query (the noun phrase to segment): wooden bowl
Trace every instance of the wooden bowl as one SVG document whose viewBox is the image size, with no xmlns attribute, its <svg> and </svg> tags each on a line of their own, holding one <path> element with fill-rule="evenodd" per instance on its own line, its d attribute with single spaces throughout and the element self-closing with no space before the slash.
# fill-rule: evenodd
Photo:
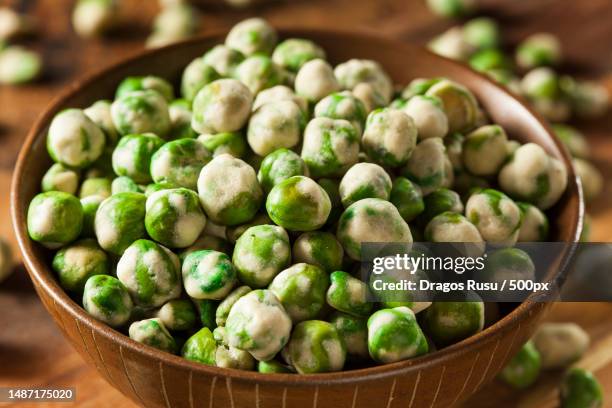
<svg viewBox="0 0 612 408">
<path fill-rule="evenodd" d="M 66 107 L 86 107 L 98 99 L 111 98 L 118 83 L 126 76 L 152 74 L 176 80 L 189 62 L 223 39 L 221 33 L 146 52 L 72 85 L 42 114 L 27 137 L 18 159 L 11 191 L 12 219 L 27 268 L 42 301 L 66 337 L 78 351 L 108 382 L 138 404 L 154 407 L 315 407 L 448 407 L 464 399 L 494 378 L 511 356 L 532 333 L 547 308 L 548 304 L 526 301 L 496 323 L 475 336 L 433 354 L 397 363 L 343 372 L 313 375 L 263 374 L 201 365 L 138 343 L 91 317 L 61 289 L 50 267 L 51 253 L 27 238 L 26 211 L 31 198 L 39 191 L 41 178 L 51 163 L 45 148 L 45 137 L 50 121 L 57 112 Z M 501 124 L 511 136 L 523 142 L 534 141 L 567 165 L 569 176 L 568 188 L 563 197 L 552 211 L 551 220 L 553 235 L 558 241 L 577 242 L 581 231 L 583 211 L 581 189 L 572 169 L 570 159 L 562 145 L 534 113 L 507 91 L 461 64 L 439 57 L 419 48 L 384 39 L 352 33 L 292 29 L 280 31 L 281 37 L 308 37 L 325 47 L 333 64 L 352 58 L 370 58 L 381 62 L 396 82 L 405 84 L 417 77 L 445 76 L 463 83 L 473 91 L 494 122 Z M 557 271 L 561 271 L 571 255 L 568 250 L 559 257 Z"/>
</svg>

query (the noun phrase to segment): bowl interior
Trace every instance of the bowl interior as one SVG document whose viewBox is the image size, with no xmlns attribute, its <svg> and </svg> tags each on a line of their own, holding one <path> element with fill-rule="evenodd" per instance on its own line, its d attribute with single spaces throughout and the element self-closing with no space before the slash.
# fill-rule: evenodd
<svg viewBox="0 0 612 408">
<path fill-rule="evenodd" d="M 195 39 L 144 53 L 75 83 L 59 96 L 52 105 L 38 120 L 29 135 L 20 153 L 14 175 L 11 196 L 13 223 L 26 265 L 36 284 L 52 297 L 54 301 L 65 305 L 73 316 L 104 335 L 111 337 L 127 348 L 159 358 L 170 364 L 206 371 L 219 370 L 230 376 L 246 375 L 241 371 L 213 368 L 190 362 L 137 343 L 92 318 L 60 288 L 50 267 L 51 253 L 28 239 L 25 216 L 29 202 L 39 191 L 41 178 L 52 162 L 47 153 L 45 143 L 49 123 L 57 112 L 68 107 L 86 107 L 100 99 L 112 99 L 117 85 L 124 77 L 132 75 L 157 75 L 178 83 L 183 69 L 187 64 L 213 46 L 223 41 L 223 34 Z M 572 168 L 570 159 L 562 145 L 534 113 L 506 90 L 461 64 L 435 55 L 419 48 L 380 38 L 351 33 L 291 29 L 279 31 L 282 38 L 299 37 L 312 39 L 325 49 L 331 62 L 335 64 L 354 58 L 368 58 L 380 62 L 396 83 L 405 85 L 414 78 L 444 76 L 466 85 L 475 95 L 492 120 L 505 128 L 510 137 L 522 142 L 534 142 L 542 146 L 548 153 L 564 162 L 568 168 L 569 180 L 568 187 L 563 197 L 550 213 L 551 229 L 556 241 L 577 242 L 582 226 L 582 204 L 581 191 Z M 446 358 L 451 353 L 465 353 L 469 346 L 502 329 L 510 330 L 521 317 L 530 313 L 531 303 L 527 301 L 486 330 L 461 342 L 428 356 L 392 364 L 344 372 L 308 376 L 308 382 L 319 379 L 323 381 L 342 380 L 358 377 L 362 374 L 382 374 L 405 368 Z M 291 375 L 260 375 L 260 379 L 299 382 L 303 376 Z M 558 261 L 559 268 L 550 273 L 555 275 L 570 255 L 566 252 Z"/>
</svg>

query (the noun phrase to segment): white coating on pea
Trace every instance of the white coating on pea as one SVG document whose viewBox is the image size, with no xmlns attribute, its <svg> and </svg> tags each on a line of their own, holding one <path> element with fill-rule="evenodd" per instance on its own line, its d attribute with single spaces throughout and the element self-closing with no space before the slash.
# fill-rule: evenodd
<svg viewBox="0 0 612 408">
<path fill-rule="evenodd" d="M 451 187 L 454 178 L 452 165 L 446 153 L 446 149 L 441 138 L 430 138 L 422 141 L 416 146 L 402 171 L 403 175 L 415 182 L 420 186 L 424 196 L 441 187 Z"/>
<path fill-rule="evenodd" d="M 543 369 L 563 368 L 568 366 L 578 360 L 585 352 L 588 348 L 590 341 L 589 335 L 579 326 L 574 323 L 543 323 L 538 329 L 532 338 L 534 345 L 541 355 L 542 365 Z"/>
<path fill-rule="evenodd" d="M 304 64 L 297 73 L 295 80 L 295 88 L 297 95 L 301 96 L 312 102 L 318 102 L 326 96 L 341 89 L 330 64 L 321 59 L 314 59 Z"/>
<path fill-rule="evenodd" d="M 368 117 L 362 139 L 362 144 L 365 151 L 374 161 L 382 165 L 392 167 L 397 167 L 405 164 L 411 156 L 416 145 L 417 137 L 417 128 L 412 118 L 403 112 L 399 110 L 388 108 L 383 108 L 371 112 Z"/>
<path fill-rule="evenodd" d="M 364 82 L 372 84 L 380 95 L 384 98 L 387 103 L 391 100 L 393 89 L 392 81 L 379 63 L 375 61 L 366 59 L 352 59 L 340 64 L 334 69 L 334 73 L 341 87 L 348 90 L 353 90 L 356 85 Z"/>
<path fill-rule="evenodd" d="M 418 136 L 419 140 L 436 137 L 443 138 L 448 132 L 448 120 L 445 114 L 441 101 L 436 98 L 427 97 L 420 95 L 416 95 L 409 99 L 402 110 L 413 119 L 418 132 Z"/>
<path fill-rule="evenodd" d="M 249 121 L 247 133 L 247 140 L 252 150 L 257 154 L 261 156 L 265 156 L 274 151 L 280 148 L 291 148 L 297 145 L 301 138 L 301 133 L 303 126 L 303 113 L 297 104 L 290 100 L 280 100 L 264 104 L 255 110 Z"/>
<path fill-rule="evenodd" d="M 226 38 L 225 45 L 242 53 L 247 56 L 259 53 L 270 54 L 277 42 L 277 32 L 266 21 L 260 18 L 252 18 L 242 21 L 232 27 Z"/>
<path fill-rule="evenodd" d="M 357 163 L 350 168 L 345 174 L 340 182 L 339 191 L 342 203 L 346 208 L 357 201 L 366 198 L 379 198 L 384 200 L 388 200 L 390 195 L 392 184 L 391 178 L 381 166 L 371 163 Z"/>
<path fill-rule="evenodd" d="M 469 172 L 478 176 L 493 176 L 499 172 L 499 170 L 506 160 L 508 155 L 507 144 L 507 137 L 503 128 L 497 125 L 487 125 L 477 129 L 466 135 L 463 147 L 463 163 Z"/>
<path fill-rule="evenodd" d="M 521 223 L 521 213 L 519 208 L 516 203 L 504 194 L 496 190 L 486 189 L 471 195 L 466 204 L 465 211 L 467 217 L 478 229 L 483 239 L 487 242 L 509 245 L 516 243 Z"/>
</svg>

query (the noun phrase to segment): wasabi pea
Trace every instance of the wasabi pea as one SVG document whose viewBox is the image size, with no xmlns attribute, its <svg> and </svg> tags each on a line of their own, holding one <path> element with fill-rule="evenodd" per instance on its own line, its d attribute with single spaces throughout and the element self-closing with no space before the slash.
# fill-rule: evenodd
<svg viewBox="0 0 612 408">
<path fill-rule="evenodd" d="M 94 226 L 97 239 L 100 246 L 106 251 L 114 255 L 122 255 L 125 250 L 129 246 L 135 241 L 146 236 L 146 232 L 144 222 L 146 209 L 146 198 L 143 193 L 125 192 L 112 195 L 101 203 L 95 216 Z"/>
<path fill-rule="evenodd" d="M 353 95 L 362 102 L 365 108 L 366 114 L 378 109 L 383 107 L 388 103 L 384 96 L 380 94 L 375 85 L 371 83 L 367 82 L 362 82 L 354 86 L 352 91 Z"/>
<path fill-rule="evenodd" d="M 342 89 L 353 90 L 356 85 L 360 83 L 368 83 L 372 84 L 378 93 L 384 98 L 387 103 L 391 100 L 393 89 L 393 85 L 391 79 L 378 62 L 372 60 L 362 59 L 352 59 L 336 66 L 334 73 Z"/>
<path fill-rule="evenodd" d="M 520 85 L 523 93 L 534 101 L 541 100 L 554 100 L 560 96 L 561 89 L 560 88 L 559 78 L 555 71 L 547 67 L 542 67 L 540 68 L 536 68 L 528 72 L 521 81 Z"/>
<path fill-rule="evenodd" d="M 573 323 L 544 323 L 537 330 L 532 339 L 533 343 L 541 355 L 542 365 L 543 369 L 553 369 L 566 367 L 575 362 L 585 353 L 588 348 L 590 341 L 589 335 L 579 326 Z"/>
<path fill-rule="evenodd" d="M 603 190 L 604 184 L 603 174 L 591 163 L 583 159 L 575 158 L 573 161 L 574 170 L 581 181 L 584 195 L 586 201 L 590 202 L 596 199 L 600 195 Z"/>
<path fill-rule="evenodd" d="M 382 108 L 371 112 L 368 117 L 362 139 L 362 144 L 365 152 L 376 162 L 384 166 L 393 167 L 397 167 L 405 164 L 410 157 L 416 145 L 417 137 L 417 128 L 412 118 L 401 111 L 389 108 Z"/>
<path fill-rule="evenodd" d="M 420 187 L 404 177 L 397 177 L 393 182 L 390 194 L 389 201 L 394 205 L 395 205 L 404 221 L 410 222 L 425 210 L 425 207 Z"/>
<path fill-rule="evenodd" d="M 447 117 L 444 111 L 444 107 L 440 99 L 436 97 L 425 96 L 421 95 L 415 95 L 407 101 L 406 105 L 402 109 L 406 114 L 412 118 L 417 130 L 419 140 L 436 137 L 443 138 L 448 132 L 449 126 Z"/>
<path fill-rule="evenodd" d="M 255 369 L 255 359 L 247 352 L 231 346 L 218 345 L 216 351 L 215 356 L 216 366 L 220 367 L 251 371 Z"/>
<path fill-rule="evenodd" d="M 242 21 L 234 26 L 228 34 L 225 41 L 225 45 L 242 53 L 248 56 L 259 53 L 263 54 L 270 55 L 277 43 L 277 33 L 266 21 L 260 18 L 252 18 Z"/>
<path fill-rule="evenodd" d="M 227 154 L 223 154 L 216 157 L 202 168 L 198 181 L 198 191 L 203 209 L 212 221 L 226 225 L 237 225 L 251 220 L 259 208 L 263 198 L 263 192 L 259 184 L 255 171 L 243 161 Z"/>
<path fill-rule="evenodd" d="M 216 71 L 214 67 L 207 63 L 204 57 L 200 57 L 195 59 L 185 67 L 182 75 L 180 88 L 182 97 L 189 102 L 193 102 L 198 92 L 206 85 L 221 78 L 221 74 Z"/>
<path fill-rule="evenodd" d="M 590 146 L 583 133 L 582 133 L 577 129 L 572 126 L 565 124 L 558 123 L 551 125 L 556 135 L 565 145 L 573 156 L 582 159 L 588 159 L 590 156 Z"/>
<path fill-rule="evenodd" d="M 518 248 L 503 248 L 488 253 L 485 262 L 485 267 L 481 274 L 483 280 L 489 282 L 497 282 L 501 285 L 504 281 L 508 282 L 512 280 L 529 280 L 533 281 L 536 279 L 535 274 L 535 266 L 530 256 L 524 251 Z"/>
<path fill-rule="evenodd" d="M 446 149 L 441 138 L 431 138 L 421 141 L 415 148 L 406 165 L 402 170 L 402 175 L 415 182 L 421 187 L 424 196 L 439 188 L 444 187 L 450 187 L 453 182 L 453 172 L 452 165 L 446 153 Z"/>
<path fill-rule="evenodd" d="M 212 153 L 213 157 L 223 154 L 228 154 L 236 158 L 243 158 L 247 149 L 247 143 L 244 136 L 239 132 L 223 132 L 225 133 L 209 134 L 205 134 L 201 135 L 197 138 L 198 142 L 202 143 L 207 150 Z"/>
<path fill-rule="evenodd" d="M 453 302 L 433 302 L 431 306 L 425 309 L 422 322 L 424 331 L 433 342 L 439 347 L 444 347 L 456 343 L 481 331 L 484 326 L 484 303 L 480 301 L 477 295 L 472 293 L 470 297 L 471 301 Z"/>
<path fill-rule="evenodd" d="M 79 173 L 59 163 L 54 163 L 47 171 L 43 177 L 41 183 L 41 192 L 59 191 L 74 195 L 76 194 L 79 183 Z"/>
<path fill-rule="evenodd" d="M 86 197 L 95 195 L 100 196 L 105 198 L 109 197 L 112 193 L 112 184 L 110 179 L 102 177 L 98 178 L 89 178 L 83 181 L 79 190 L 79 196 L 81 199 Z"/>
<path fill-rule="evenodd" d="M 316 320 L 309 320 L 298 324 L 293 331 L 291 338 L 287 346 L 287 354 L 291 361 L 291 365 L 301 374 L 306 374 L 339 371 L 343 368 L 346 358 L 346 349 L 338 332 L 332 324 L 324 321 Z"/>
<path fill-rule="evenodd" d="M 469 64 L 474 70 L 482 72 L 489 72 L 492 70 L 505 70 L 506 72 L 511 70 L 511 63 L 507 56 L 500 50 L 496 49 L 484 49 L 486 50 L 481 50 L 472 55 L 469 60 Z"/>
<path fill-rule="evenodd" d="M 132 323 L 129 328 L 129 337 L 136 341 L 155 348 L 172 353 L 177 353 L 177 345 L 175 340 L 159 318 L 150 318 Z"/>
<path fill-rule="evenodd" d="M 266 200 L 266 208 L 269 216 L 275 223 L 291 231 L 310 231 L 315 230 L 324 225 L 331 211 L 331 202 L 325 190 L 313 180 L 307 177 L 301 176 L 293 176 L 281 182 L 272 188 Z"/>
<path fill-rule="evenodd" d="M 32 200 L 29 205 L 27 216 L 27 225 L 30 238 L 40 243 L 48 248 L 54 249 L 59 248 L 71 242 L 77 238 L 81 232 L 83 221 L 83 210 L 81 204 L 77 198 L 70 194 L 58 191 L 51 191 L 36 195 Z"/>
<path fill-rule="evenodd" d="M 521 225 L 521 213 L 519 208 L 514 201 L 500 191 L 491 189 L 485 189 L 471 195 L 466 204 L 465 209 L 466 216 L 478 229 L 483 239 L 488 242 L 512 245 L 517 242 L 519 230 Z"/>
<path fill-rule="evenodd" d="M 528 69 L 545 65 L 555 65 L 560 62 L 562 55 L 561 44 L 557 38 L 551 34 L 547 33 L 538 33 L 530 36 L 521 42 L 518 46 L 516 52 L 516 59 L 517 63 L 521 68 Z"/>
<path fill-rule="evenodd" d="M 217 345 L 209 328 L 204 327 L 190 337 L 183 346 L 181 352 L 182 357 L 188 360 L 208 365 L 215 366 L 215 357 Z"/>
<path fill-rule="evenodd" d="M 263 90 L 258 93 L 253 103 L 252 111 L 255 111 L 262 106 L 270 102 L 285 101 L 291 101 L 295 103 L 305 115 L 308 113 L 308 104 L 305 98 L 296 95 L 292 89 L 284 85 L 277 85 Z"/>
<path fill-rule="evenodd" d="M 434 191 L 425 197 L 424 198 L 424 203 L 425 209 L 419 218 L 421 220 L 426 223 L 436 216 L 444 212 L 449 212 L 462 214 L 464 211 L 464 206 L 458 193 L 452 190 L 441 188 Z"/>
<path fill-rule="evenodd" d="M 119 99 L 129 93 L 136 91 L 152 90 L 158 92 L 169 104 L 174 98 L 174 93 L 173 86 L 166 80 L 160 77 L 154 76 L 132 76 L 124 79 L 118 86 L 114 98 Z"/>
<path fill-rule="evenodd" d="M 135 182 L 134 180 L 129 177 L 125 176 L 120 176 L 112 180 L 111 185 L 111 195 L 127 192 L 142 193 L 142 187 Z"/>
<path fill-rule="evenodd" d="M 255 358 L 260 361 L 267 361 L 271 359 L 285 346 L 289 339 L 292 323 L 283 306 L 272 292 L 268 290 L 255 290 L 238 299 L 231 309 L 226 322 L 226 329 L 229 346 L 235 347 L 249 352 Z"/>
<path fill-rule="evenodd" d="M 261 373 L 291 373 L 293 372 L 290 367 L 280 363 L 280 362 L 273 360 L 268 361 L 259 361 L 257 367 L 257 371 Z"/>
<path fill-rule="evenodd" d="M 549 236 L 549 221 L 545 214 L 535 206 L 527 203 L 517 202 L 522 215 L 522 222 L 519 231 L 518 242 L 531 242 L 546 241 Z"/>
<path fill-rule="evenodd" d="M 105 145 L 105 136 L 101 129 L 96 125 L 79 109 L 67 109 L 57 114 L 53 119 L 50 125 L 47 137 L 47 150 L 54 161 L 71 168 L 83 168 L 89 166 L 102 155 Z"/>
<path fill-rule="evenodd" d="M 197 311 L 199 318 L 199 323 L 204 327 L 213 330 L 216 328 L 215 316 L 219 303 L 218 301 L 209 299 L 191 299 Z"/>
<path fill-rule="evenodd" d="M 130 177 L 134 182 L 144 184 L 152 181 L 150 169 L 153 155 L 164 143 L 161 138 L 152 133 L 146 133 L 142 134 L 134 134 L 123 136 L 113 152 L 112 159 L 113 169 L 117 175 Z"/>
<path fill-rule="evenodd" d="M 269 286 L 269 290 L 277 297 L 294 323 L 318 317 L 325 305 L 326 293 L 330 283 L 327 273 L 317 266 L 301 263 L 292 266 L 279 273 L 272 281 Z"/>
<path fill-rule="evenodd" d="M 233 244 L 240 238 L 245 231 L 254 226 L 263 225 L 274 224 L 265 212 L 256 214 L 249 222 L 232 227 L 226 228 L 225 236 L 226 240 Z"/>
<path fill-rule="evenodd" d="M 108 275 L 110 271 L 110 262 L 107 255 L 97 244 L 94 240 L 88 239 L 76 242 L 59 250 L 55 255 L 52 262 L 52 268 L 59 277 L 60 285 L 67 291 L 78 294 L 82 293 L 86 282 L 88 278 L 94 275 Z"/>
<path fill-rule="evenodd" d="M 499 26 L 495 20 L 485 17 L 480 17 L 478 18 L 474 18 L 463 25 L 463 34 L 466 42 L 477 49 L 484 49 L 493 48 L 499 46 L 501 37 Z"/>
<path fill-rule="evenodd" d="M 94 229 L 95 217 L 98 209 L 100 205 L 105 199 L 105 197 L 97 195 L 93 195 L 85 197 L 80 200 L 82 208 L 83 214 L 82 230 L 80 236 L 82 238 L 96 238 Z"/>
<path fill-rule="evenodd" d="M 264 190 L 268 192 L 276 185 L 288 178 L 294 176 L 309 176 L 308 168 L 300 156 L 294 152 L 285 148 L 280 148 L 267 155 L 261 163 L 257 177 Z"/>
<path fill-rule="evenodd" d="M 391 178 L 383 168 L 376 164 L 370 163 L 357 163 L 348 170 L 341 180 L 339 188 L 342 203 L 346 208 L 357 201 L 367 198 L 379 198 L 385 200 L 389 200 L 392 185 Z"/>
<path fill-rule="evenodd" d="M 427 4 L 431 11 L 443 17 L 454 18 L 463 17 L 472 13 L 476 10 L 478 3 L 473 0 L 427 0 Z"/>
<path fill-rule="evenodd" d="M 157 316 L 166 328 L 170 330 L 178 330 L 178 331 L 191 329 L 195 326 L 197 318 L 196 313 L 192 304 L 189 300 L 183 299 L 176 299 L 169 301 L 162 306 L 157 313 Z"/>
<path fill-rule="evenodd" d="M 376 312 L 370 316 L 367 323 L 368 331 L 368 348 L 370 356 L 376 361 L 384 363 L 389 363 L 403 360 L 419 356 L 428 352 L 428 343 L 416 320 L 414 312 L 406 307 L 399 307 L 391 309 L 383 309 Z"/>
<path fill-rule="evenodd" d="M 43 69 L 43 64 L 41 56 L 35 52 L 19 46 L 8 46 L 5 48 L 0 47 L 0 84 L 19 85 L 31 82 L 40 76 Z"/>
<path fill-rule="evenodd" d="M 211 160 L 211 153 L 205 148 L 203 144 L 193 139 L 180 139 L 166 143 L 153 153 L 150 160 L 150 173 L 152 178 L 155 183 L 167 183 L 174 186 L 187 188 L 193 190 L 197 189 L 197 181 L 202 168 Z"/>
<path fill-rule="evenodd" d="M 333 119 L 343 119 L 349 121 L 356 130 L 358 135 L 362 134 L 366 118 L 366 112 L 365 107 L 361 101 L 347 91 L 333 93 L 320 100 L 316 105 L 314 109 L 314 117 L 325 117 Z"/>
<path fill-rule="evenodd" d="M 344 251 L 341 245 L 332 233 L 318 231 L 302 233 L 294 242 L 292 252 L 292 258 L 294 263 L 305 263 L 317 266 L 329 273 L 333 271 L 339 270 L 342 266 Z"/>
<path fill-rule="evenodd" d="M 465 87 L 455 82 L 449 80 L 443 79 L 431 86 L 427 91 L 425 95 L 431 97 L 436 97 L 440 99 L 448 120 L 449 132 L 463 132 L 470 131 L 476 124 L 478 113 L 478 104 L 473 94 Z"/>
<path fill-rule="evenodd" d="M 225 299 L 220 303 L 216 309 L 215 316 L 215 320 L 217 325 L 221 327 L 225 325 L 229 314 L 234 304 L 243 296 L 252 291 L 251 287 L 245 286 L 240 286 L 229 293 Z"/>
<path fill-rule="evenodd" d="M 150 90 L 144 90 L 129 92 L 116 99 L 111 106 L 111 114 L 113 122 L 120 135 L 152 133 L 162 138 L 166 137 L 171 125 L 170 120 L 167 102 L 161 94 L 156 91 Z"/>
<path fill-rule="evenodd" d="M 540 373 L 541 361 L 539 352 L 536 349 L 530 340 L 521 347 L 517 353 L 504 368 L 500 374 L 500 378 L 509 385 L 514 388 L 521 389 L 527 388 L 536 381 Z"/>
<path fill-rule="evenodd" d="M 96 102 L 82 111 L 102 130 L 106 137 L 106 147 L 115 146 L 119 138 L 119 134 L 112 120 L 111 111 L 111 102 L 107 100 L 101 100 Z"/>
<path fill-rule="evenodd" d="M 249 121 L 247 133 L 247 140 L 249 145 L 254 152 L 261 156 L 265 156 L 280 148 L 291 148 L 295 146 L 300 142 L 301 136 L 301 132 L 304 126 L 302 112 L 297 104 L 289 100 L 282 100 L 264 104 L 254 112 Z"/>
<path fill-rule="evenodd" d="M 330 176 L 338 176 L 342 175 L 354 164 L 358 162 L 359 146 L 359 139 L 356 130 L 348 121 L 340 119 L 320 118 L 315 118 L 308 123 L 304 132 L 304 138 L 302 148 L 301 156 L 308 166 L 311 175 L 316 178 Z"/>
<path fill-rule="evenodd" d="M 580 368 L 573 368 L 566 373 L 561 385 L 560 390 L 561 408 L 580 408 L 584 407 L 595 408 L 603 407 L 603 391 L 601 386 L 592 373 Z"/>
<path fill-rule="evenodd" d="M 236 68 L 233 74 L 233 76 L 249 88 L 253 95 L 256 95 L 263 90 L 278 85 L 282 84 L 283 74 L 282 68 L 275 64 L 269 56 L 257 54 L 248 57 L 241 62 Z"/>
<path fill-rule="evenodd" d="M 295 88 L 297 95 L 301 96 L 312 102 L 318 102 L 326 96 L 332 93 L 340 90 L 340 86 L 334 74 L 333 69 L 329 63 L 321 59 L 314 59 L 305 63 L 298 72 L 295 79 Z"/>
<path fill-rule="evenodd" d="M 444 57 L 456 60 L 463 61 L 467 60 L 471 54 L 475 51 L 473 46 L 467 42 L 461 27 L 457 26 L 450 28 L 437 36 L 427 44 L 429 50 L 434 53 Z"/>
<path fill-rule="evenodd" d="M 223 253 L 211 250 L 198 250 L 187 255 L 184 260 L 182 266 L 182 273 L 185 290 L 190 297 L 197 299 L 206 299 L 221 300 L 229 293 L 237 282 L 236 278 L 237 274 L 235 266 L 231 262 L 229 256 Z"/>
<path fill-rule="evenodd" d="M 95 318 L 107 324 L 112 327 L 119 327 L 128 322 L 132 311 L 133 305 L 132 301 L 128 292 L 124 285 L 115 277 L 108 275 L 94 275 L 89 277 L 85 283 L 83 294 L 83 306 L 86 311 Z"/>
<path fill-rule="evenodd" d="M 151 241 L 144 239 L 140 239 L 133 242 L 123 253 L 117 265 L 117 277 L 127 288 L 135 304 L 145 307 L 158 307 L 170 300 L 177 298 L 181 294 L 180 265 L 178 257 L 169 250 Z"/>
<path fill-rule="evenodd" d="M 348 359 L 354 358 L 361 360 L 369 357 L 368 346 L 368 338 L 367 319 L 354 316 L 340 312 L 335 312 L 330 318 L 330 322 L 336 329 L 345 345 Z"/>
<path fill-rule="evenodd" d="M 147 197 L 146 205 L 145 227 L 149 236 L 158 242 L 171 248 L 184 248 L 193 244 L 198 239 L 206 224 L 206 218 L 200 206 L 198 195 L 193 191 L 183 188 L 160 190 Z"/>
<path fill-rule="evenodd" d="M 572 86 L 570 90 L 564 89 L 564 92 L 569 95 L 571 106 L 575 114 L 581 118 L 595 118 L 604 115 L 608 110 L 610 103 L 610 98 L 606 86 L 601 83 L 590 81 L 578 81 Z"/>
<path fill-rule="evenodd" d="M 548 155 L 541 146 L 531 143 L 527 143 L 516 150 L 512 157 L 502 168 L 498 176 L 498 182 L 503 191 L 515 199 L 533 204 L 542 210 L 552 207 L 560 198 L 567 186 L 567 169 L 559 160 Z"/>
<path fill-rule="evenodd" d="M 410 229 L 399 213 L 395 206 L 387 201 L 375 198 L 368 198 L 356 202 L 346 209 L 339 220 L 337 231 L 338 239 L 342 244 L 347 255 L 357 261 L 361 259 L 361 242 L 395 242 L 412 243 L 412 237 Z"/>
<path fill-rule="evenodd" d="M 301 67 L 308 61 L 318 58 L 325 59 L 325 51 L 315 43 L 307 39 L 295 38 L 289 38 L 279 43 L 274 50 L 272 58 L 275 63 L 292 72 L 298 72 Z"/>
<path fill-rule="evenodd" d="M 426 240 L 433 242 L 477 243 L 482 243 L 483 239 L 477 227 L 461 214 L 454 212 L 444 212 L 430 219 L 424 232 Z"/>
<path fill-rule="evenodd" d="M 336 271 L 330 274 L 331 285 L 327 291 L 326 297 L 327 303 L 335 309 L 345 313 L 359 317 L 368 317 L 372 308 L 373 304 L 368 301 L 367 294 L 367 285 L 360 280 L 343 271 Z"/>
<path fill-rule="evenodd" d="M 463 146 L 463 163 L 468 171 L 477 176 L 493 176 L 497 174 L 507 158 L 507 137 L 505 131 L 499 125 L 488 125 L 479 128 L 468 134 L 465 139 Z"/>
<path fill-rule="evenodd" d="M 202 56 L 202 61 L 214 68 L 214 69 L 221 77 L 230 77 L 237 66 L 244 59 L 244 55 L 240 52 L 225 45 L 220 44 L 213 47 Z"/>
<path fill-rule="evenodd" d="M 191 128 L 192 114 L 190 102 L 183 99 L 178 99 L 173 101 L 169 105 L 170 129 L 167 139 L 172 140 L 186 138 L 197 138 L 197 133 Z"/>
<path fill-rule="evenodd" d="M 158 47 L 174 43 L 189 37 L 195 34 L 199 27 L 199 14 L 198 10 L 188 3 L 171 4 L 162 8 L 153 21 L 153 32 L 147 39 L 146 46 L 150 48 Z"/>
<path fill-rule="evenodd" d="M 247 121 L 250 113 L 253 100 L 253 95 L 249 89 L 239 81 L 232 79 L 219 79 L 206 85 L 197 93 L 193 102 L 193 108 L 192 126 L 195 131 L 201 133 L 212 133 L 233 132 L 241 129 Z"/>
</svg>

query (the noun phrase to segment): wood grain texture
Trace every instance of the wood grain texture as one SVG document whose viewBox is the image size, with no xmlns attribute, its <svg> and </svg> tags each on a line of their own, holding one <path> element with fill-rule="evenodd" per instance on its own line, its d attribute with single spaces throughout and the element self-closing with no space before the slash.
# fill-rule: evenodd
<svg viewBox="0 0 612 408">
<path fill-rule="evenodd" d="M 85 42 L 72 35 L 68 22 L 70 0 L 8 1 L 44 20 L 43 35 L 26 43 L 42 51 L 48 71 L 39 83 L 18 88 L 0 87 L 0 191 L 5 192 L 0 201 L 0 235 L 13 237 L 8 219 L 8 195 L 11 171 L 25 134 L 37 116 L 53 97 L 71 81 L 83 74 L 97 70 L 140 50 L 157 7 L 154 0 L 123 0 L 127 25 L 120 33 L 105 40 Z M 23 270 L 18 270 L 0 289 L 0 327 L 7 328 L 0 335 L 0 385 L 16 385 L 77 386 L 77 402 L 80 407 L 128 407 L 134 405 L 100 377 L 93 367 L 87 365 L 62 336 L 45 311 Z M 561 37 L 569 59 L 567 70 L 587 77 L 596 77 L 608 73 L 612 66 L 609 38 L 612 38 L 612 5 L 606 0 L 593 0 L 578 2 L 567 0 L 543 0 L 524 2 L 497 0 L 483 1 L 486 12 L 502 21 L 507 42 L 512 44 L 534 31 L 548 30 Z M 263 15 L 275 23 L 368 30 L 410 42 L 422 43 L 453 23 L 435 18 L 425 8 L 420 0 L 294 0 L 291 5 L 262 6 L 251 12 L 204 10 L 203 32 L 229 26 L 249 14 Z M 607 344 L 612 328 L 609 318 L 612 304 L 562 304 L 555 307 L 550 319 L 579 321 L 593 335 L 595 352 Z M 593 123 L 582 124 L 594 146 L 594 159 L 609 180 L 612 176 L 612 117 Z M 612 183 L 608 182 L 602 199 L 592 205 L 590 210 L 594 216 L 593 239 L 601 241 L 612 241 L 612 212 L 611 208 Z M 516 401 L 514 392 L 494 382 L 466 405 L 473 407 L 514 406 Z M 191 391 L 195 401 L 212 401 L 211 396 L 226 388 L 225 381 L 221 378 L 203 385 L 187 378 L 187 392 Z M 608 353 L 596 353 L 596 372 L 606 390 L 612 395 L 612 367 Z M 466 378 L 466 387 L 471 387 L 480 379 L 483 356 L 475 360 L 473 374 Z M 414 384 L 397 384 L 396 389 L 407 389 L 415 395 L 424 383 L 436 380 L 417 377 Z M 547 375 L 536 387 L 547 396 L 557 378 Z M 360 404 L 363 388 L 350 389 L 349 406 Z M 121 364 L 119 349 L 115 360 L 104 362 L 112 367 Z M 124 387 L 130 387 L 126 377 L 111 380 Z M 266 401 L 259 399 L 259 406 L 267 407 Z M 528 399 L 531 393 L 525 393 L 521 398 Z M 549 399 L 549 406 L 554 406 L 554 398 Z M 588 23 L 576 25 L 577 20 Z M 451 375 L 450 367 L 444 376 Z"/>
</svg>

